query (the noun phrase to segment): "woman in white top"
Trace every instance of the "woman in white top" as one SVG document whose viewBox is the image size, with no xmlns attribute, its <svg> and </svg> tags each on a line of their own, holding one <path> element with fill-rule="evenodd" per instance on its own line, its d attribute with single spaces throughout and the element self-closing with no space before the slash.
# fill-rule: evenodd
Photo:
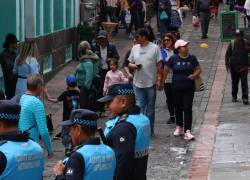
<svg viewBox="0 0 250 180">
<path fill-rule="evenodd" d="M 27 41 L 22 44 L 20 51 L 20 55 L 16 58 L 13 70 L 13 73 L 17 75 L 18 78 L 16 86 L 16 90 L 15 94 L 24 94 L 27 89 L 27 77 L 31 74 L 39 74 L 40 67 L 38 61 L 37 62 L 38 54 L 38 49 L 35 41 L 31 40 L 33 41 Z"/>
</svg>

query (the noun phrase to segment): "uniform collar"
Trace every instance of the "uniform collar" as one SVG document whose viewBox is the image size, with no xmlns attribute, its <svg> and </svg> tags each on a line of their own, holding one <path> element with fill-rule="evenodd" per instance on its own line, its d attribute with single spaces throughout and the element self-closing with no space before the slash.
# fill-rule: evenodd
<svg viewBox="0 0 250 180">
<path fill-rule="evenodd" d="M 29 140 L 29 135 L 28 133 L 24 133 L 20 131 L 13 131 L 11 132 L 5 133 L 1 135 L 0 136 L 0 140 L 12 141 L 19 142 L 25 142 Z"/>
<path fill-rule="evenodd" d="M 87 139 L 82 141 L 81 144 L 82 145 L 76 146 L 75 150 L 79 149 L 80 148 L 85 145 L 97 145 L 101 144 L 100 139 L 101 138 L 94 138 L 90 139 Z"/>
<path fill-rule="evenodd" d="M 129 115 L 135 115 L 140 113 L 140 108 L 136 105 L 134 105 L 130 107 L 126 110 L 120 113 L 119 116 L 126 114 Z"/>
</svg>

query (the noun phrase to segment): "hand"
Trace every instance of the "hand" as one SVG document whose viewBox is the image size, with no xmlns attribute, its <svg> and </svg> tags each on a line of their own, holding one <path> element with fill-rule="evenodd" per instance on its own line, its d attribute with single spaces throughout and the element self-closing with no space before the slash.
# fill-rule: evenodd
<svg viewBox="0 0 250 180">
<path fill-rule="evenodd" d="M 54 157 L 54 153 L 52 152 L 50 153 L 48 153 L 48 159 L 50 159 Z"/>
<path fill-rule="evenodd" d="M 163 83 L 159 80 L 157 80 L 156 85 L 156 89 L 158 90 L 162 90 L 163 88 Z"/>
<path fill-rule="evenodd" d="M 55 175 L 62 175 L 64 171 L 65 167 L 62 161 L 60 161 L 53 167 L 53 171 Z"/>
<path fill-rule="evenodd" d="M 193 74 L 192 74 L 187 77 L 187 78 L 191 80 L 193 80 L 197 77 Z"/>
<path fill-rule="evenodd" d="M 132 74 L 128 74 L 128 80 L 131 80 L 129 81 L 133 80 L 133 75 Z"/>
</svg>

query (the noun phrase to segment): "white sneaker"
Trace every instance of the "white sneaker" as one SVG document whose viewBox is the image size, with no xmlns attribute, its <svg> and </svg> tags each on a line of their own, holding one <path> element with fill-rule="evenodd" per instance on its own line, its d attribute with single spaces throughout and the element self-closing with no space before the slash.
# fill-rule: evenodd
<svg viewBox="0 0 250 180">
<path fill-rule="evenodd" d="M 191 131 L 189 130 L 187 130 L 184 136 L 184 139 L 187 140 L 194 140 L 195 138 L 191 133 Z"/>
<path fill-rule="evenodd" d="M 176 126 L 176 128 L 173 135 L 176 136 L 180 136 L 182 132 L 182 128 L 180 126 Z"/>
</svg>

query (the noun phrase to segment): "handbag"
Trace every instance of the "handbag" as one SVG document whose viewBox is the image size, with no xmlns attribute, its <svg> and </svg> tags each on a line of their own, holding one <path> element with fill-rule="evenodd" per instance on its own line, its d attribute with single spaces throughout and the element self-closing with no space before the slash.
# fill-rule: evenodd
<svg viewBox="0 0 250 180">
<path fill-rule="evenodd" d="M 162 11 L 160 15 L 160 20 L 167 20 L 169 18 L 166 12 L 164 11 Z"/>
<path fill-rule="evenodd" d="M 205 87 L 204 89 L 204 84 L 200 76 L 199 77 L 195 79 L 195 92 L 197 92 L 204 91 Z"/>
</svg>

